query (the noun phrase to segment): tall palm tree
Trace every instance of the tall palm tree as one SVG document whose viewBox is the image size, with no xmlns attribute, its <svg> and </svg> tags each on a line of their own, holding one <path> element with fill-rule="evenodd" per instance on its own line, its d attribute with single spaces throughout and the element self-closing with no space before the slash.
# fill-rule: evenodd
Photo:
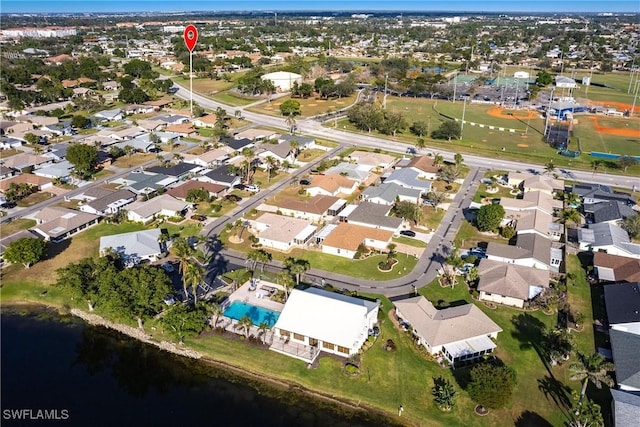
<svg viewBox="0 0 640 427">
<path fill-rule="evenodd" d="M 310 269 L 309 261 L 302 259 L 297 259 L 292 257 L 288 257 L 284 262 L 285 266 L 289 269 L 290 273 L 295 275 L 296 279 L 296 285 L 299 285 L 301 276 L 303 274 Z"/>
<path fill-rule="evenodd" d="M 290 142 L 290 146 L 294 156 L 294 159 L 296 159 L 298 155 L 299 151 L 299 143 L 297 140 L 293 140 Z"/>
<path fill-rule="evenodd" d="M 197 303 L 197 289 L 202 280 L 203 276 L 203 269 L 195 263 L 188 263 L 184 271 L 182 276 L 184 289 L 186 295 L 186 290 L 190 285 L 192 289 L 192 294 L 194 298 L 194 304 Z"/>
<path fill-rule="evenodd" d="M 295 283 L 293 278 L 288 270 L 283 270 L 278 273 L 278 274 L 276 278 L 276 282 L 280 285 L 284 287 L 286 297 L 288 297 L 291 288 L 294 284 Z"/>
<path fill-rule="evenodd" d="M 577 209 L 573 208 L 567 208 L 562 211 L 559 221 L 564 224 L 579 224 L 581 221 L 581 216 Z"/>
<path fill-rule="evenodd" d="M 553 162 L 553 160 L 551 160 L 545 164 L 545 174 L 552 174 L 556 171 L 556 167 Z"/>
<path fill-rule="evenodd" d="M 291 134 L 294 134 L 295 127 L 296 123 L 295 116 L 292 114 L 290 114 L 286 117 L 285 122 L 286 124 L 289 128 Z"/>
<path fill-rule="evenodd" d="M 612 363 L 605 361 L 604 357 L 598 353 L 594 353 L 590 355 L 585 355 L 578 352 L 578 360 L 570 365 L 569 368 L 572 373 L 570 380 L 580 380 L 584 382 L 580 393 L 579 405 L 584 397 L 588 383 L 592 382 L 598 389 L 602 388 L 602 383 L 610 387 L 614 387 L 614 381 L 607 373 L 616 369 Z"/>
<path fill-rule="evenodd" d="M 434 152 L 433 159 L 433 166 L 437 166 L 436 167 L 442 164 L 444 159 L 442 155 L 435 153 Z"/>
<path fill-rule="evenodd" d="M 601 160 L 593 160 L 591 163 L 591 167 L 593 172 L 593 176 L 603 168 L 603 164 Z"/>
<path fill-rule="evenodd" d="M 252 163 L 255 156 L 255 155 L 254 151 L 249 148 L 244 148 L 241 154 L 245 157 L 245 161 L 243 163 L 246 167 L 246 181 L 250 180 L 249 179 L 249 174 Z"/>
<path fill-rule="evenodd" d="M 265 340 L 266 338 L 266 334 L 271 328 L 268 322 L 263 321 L 258 325 L 258 329 L 261 336 L 262 336 L 262 340 L 263 344 L 266 344 Z"/>
<path fill-rule="evenodd" d="M 426 147 L 426 142 L 424 138 L 420 137 L 416 140 L 415 147 L 418 149 L 422 149 Z"/>
<path fill-rule="evenodd" d="M 272 258 L 272 254 L 263 249 L 259 249 L 258 260 L 262 265 L 261 266 L 261 271 L 264 272 L 264 270 L 265 264 L 271 262 Z"/>
<path fill-rule="evenodd" d="M 208 306 L 208 310 L 210 315 L 211 315 L 211 324 L 213 329 L 215 329 L 217 325 L 219 318 L 223 313 L 223 311 L 221 305 L 214 302 Z"/>
<path fill-rule="evenodd" d="M 237 326 L 239 329 L 244 330 L 245 336 L 248 339 L 250 329 L 253 325 L 252 319 L 248 318 L 250 317 L 245 315 L 238 321 L 238 325 Z"/>
<path fill-rule="evenodd" d="M 267 168 L 268 182 L 270 182 L 271 176 L 274 170 L 276 170 L 278 162 L 273 156 L 267 156 L 266 158 Z"/>
</svg>

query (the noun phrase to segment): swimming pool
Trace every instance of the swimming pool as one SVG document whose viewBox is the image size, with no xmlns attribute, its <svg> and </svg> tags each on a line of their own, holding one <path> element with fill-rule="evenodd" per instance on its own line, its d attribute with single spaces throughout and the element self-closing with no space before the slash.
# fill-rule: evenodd
<svg viewBox="0 0 640 427">
<path fill-rule="evenodd" d="M 251 319 L 254 325 L 257 326 L 261 323 L 264 322 L 268 323 L 269 327 L 273 327 L 273 326 L 279 318 L 280 312 L 275 311 L 260 307 L 255 306 L 239 301 L 233 301 L 231 305 L 224 310 L 224 316 L 237 320 L 240 320 L 242 317 L 247 316 Z"/>
</svg>

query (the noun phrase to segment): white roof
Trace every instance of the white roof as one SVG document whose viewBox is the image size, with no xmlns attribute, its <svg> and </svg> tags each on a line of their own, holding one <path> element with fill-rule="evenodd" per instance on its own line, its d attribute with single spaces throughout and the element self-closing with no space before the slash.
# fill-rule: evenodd
<svg viewBox="0 0 640 427">
<path fill-rule="evenodd" d="M 298 79 L 302 77 L 300 74 L 293 73 L 291 72 L 280 71 L 276 72 L 264 74 L 261 78 L 263 79 L 278 80 L 294 79 Z"/>
<path fill-rule="evenodd" d="M 100 252 L 110 247 L 122 255 L 123 258 L 138 257 L 143 257 L 161 253 L 162 252 L 158 239 L 161 233 L 160 228 L 119 234 L 100 237 Z"/>
<path fill-rule="evenodd" d="M 378 303 L 326 291 L 316 288 L 308 288 L 304 290 L 294 289 L 289 297 L 279 318 L 274 327 L 296 333 L 347 348 L 352 348 L 366 327 L 366 316 L 372 310 L 378 307 Z"/>
</svg>

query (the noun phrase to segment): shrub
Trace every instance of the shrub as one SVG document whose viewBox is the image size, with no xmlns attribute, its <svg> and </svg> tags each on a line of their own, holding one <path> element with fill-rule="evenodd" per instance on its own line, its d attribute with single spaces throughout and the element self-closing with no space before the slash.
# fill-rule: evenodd
<svg viewBox="0 0 640 427">
<path fill-rule="evenodd" d="M 359 368 L 356 366 L 352 364 L 346 364 L 344 369 L 347 374 L 352 375 L 357 375 L 359 372 Z"/>
</svg>

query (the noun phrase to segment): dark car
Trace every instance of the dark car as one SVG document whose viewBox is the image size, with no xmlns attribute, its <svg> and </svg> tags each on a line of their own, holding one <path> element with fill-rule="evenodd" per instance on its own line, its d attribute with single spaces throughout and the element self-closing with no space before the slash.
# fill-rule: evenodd
<svg viewBox="0 0 640 427">
<path fill-rule="evenodd" d="M 300 180 L 299 184 L 302 185 L 310 185 L 311 183 L 310 181 L 306 179 L 301 179 L 303 180 Z"/>
<path fill-rule="evenodd" d="M 380 331 L 379 327 L 375 326 L 371 329 L 369 329 L 368 334 L 368 335 L 373 337 L 376 338 L 379 336 L 380 332 Z"/>
<path fill-rule="evenodd" d="M 242 200 L 243 199 L 239 196 L 233 194 L 229 194 L 225 196 L 225 199 L 234 202 L 238 202 Z"/>
<path fill-rule="evenodd" d="M 16 203 L 12 201 L 8 201 L 8 202 L 3 203 L 0 207 L 6 209 L 10 209 L 16 207 Z"/>
<path fill-rule="evenodd" d="M 404 230 L 400 231 L 400 234 L 404 236 L 411 237 L 415 237 L 416 235 L 416 233 L 414 231 L 410 230 Z"/>
<path fill-rule="evenodd" d="M 195 214 L 191 216 L 191 219 L 198 221 L 206 221 L 207 217 L 208 216 L 197 214 Z"/>
</svg>

